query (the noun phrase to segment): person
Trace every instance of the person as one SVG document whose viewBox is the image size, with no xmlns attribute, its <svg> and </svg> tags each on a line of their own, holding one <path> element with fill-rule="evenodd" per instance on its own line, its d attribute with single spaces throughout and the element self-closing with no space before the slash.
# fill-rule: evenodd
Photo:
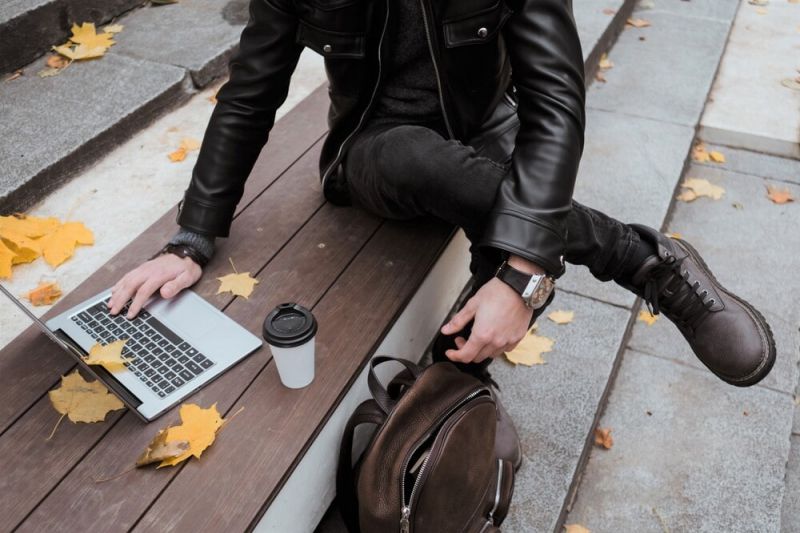
<svg viewBox="0 0 800 533">
<path fill-rule="evenodd" d="M 131 299 L 128 316 L 133 317 L 154 292 L 168 299 L 196 282 L 214 251 L 214 238 L 226 237 L 245 182 L 272 128 L 277 108 L 283 103 L 301 51 L 306 46 L 324 56 L 330 91 L 329 130 L 319 157 L 324 197 L 334 204 L 362 208 L 393 220 L 433 215 L 461 227 L 470 241 L 472 285 L 466 302 L 442 328 L 434 342 L 434 360 L 450 360 L 480 378 L 491 381 L 487 368 L 492 359 L 515 347 L 550 302 L 566 263 L 587 266 L 598 281 L 614 281 L 644 299 L 651 311 L 671 319 L 699 358 L 719 378 L 736 386 L 754 385 L 768 374 L 775 359 L 774 341 L 767 321 L 752 305 L 722 286 L 690 243 L 641 224 L 627 224 L 571 199 L 584 142 L 585 100 L 584 64 L 570 0 L 250 0 L 250 17 L 230 66 L 230 78 L 219 91 L 191 179 L 177 214 L 178 231 L 158 256 L 127 273 L 115 284 L 109 305 L 114 315 Z M 521 458 L 517 434 L 500 403 L 498 407 L 498 452 L 508 455 L 518 467 Z"/>
</svg>

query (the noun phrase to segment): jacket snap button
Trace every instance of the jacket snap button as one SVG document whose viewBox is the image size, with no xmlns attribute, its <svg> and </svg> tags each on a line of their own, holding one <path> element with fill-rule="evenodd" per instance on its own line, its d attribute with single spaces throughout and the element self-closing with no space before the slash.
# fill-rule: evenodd
<svg viewBox="0 0 800 533">
<path fill-rule="evenodd" d="M 484 38 L 488 35 L 488 31 L 486 27 L 482 27 L 478 29 L 477 34 L 480 38 Z"/>
<path fill-rule="evenodd" d="M 329 44 L 325 44 L 323 47 L 323 51 L 327 53 L 331 52 L 332 50 L 332 46 Z"/>
</svg>

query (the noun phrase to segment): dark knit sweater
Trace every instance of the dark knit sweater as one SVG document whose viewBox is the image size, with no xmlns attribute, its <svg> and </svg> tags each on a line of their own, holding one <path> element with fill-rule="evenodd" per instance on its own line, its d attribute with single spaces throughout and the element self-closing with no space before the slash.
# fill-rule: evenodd
<svg viewBox="0 0 800 533">
<path fill-rule="evenodd" d="M 384 63 L 385 77 L 373 109 L 365 127 L 386 123 L 411 124 L 429 124 L 438 126 L 442 132 L 443 122 L 434 67 L 425 33 L 422 10 L 419 0 L 392 0 L 389 9 L 389 21 L 384 44 L 390 47 L 387 54 L 388 60 Z M 215 249 L 214 237 L 196 233 L 182 228 L 169 241 L 175 244 L 188 244 L 210 259 Z"/>
</svg>

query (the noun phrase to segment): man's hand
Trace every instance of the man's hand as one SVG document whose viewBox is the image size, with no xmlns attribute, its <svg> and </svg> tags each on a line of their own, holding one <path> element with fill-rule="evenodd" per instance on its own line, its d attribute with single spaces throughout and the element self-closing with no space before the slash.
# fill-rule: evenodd
<svg viewBox="0 0 800 533">
<path fill-rule="evenodd" d="M 190 258 L 186 257 L 182 258 L 172 253 L 166 253 L 144 263 L 126 274 L 113 286 L 111 299 L 108 304 L 111 315 L 116 315 L 129 300 L 133 299 L 126 316 L 129 320 L 135 317 L 147 301 L 158 290 L 163 298 L 172 298 L 182 290 L 194 284 L 202 276 L 202 268 Z"/>
<path fill-rule="evenodd" d="M 493 278 L 479 289 L 476 293 L 452 319 L 441 328 L 442 333 L 448 335 L 460 331 L 470 320 L 474 318 L 471 334 L 468 340 L 460 336 L 454 338 L 458 350 L 446 350 L 445 355 L 453 361 L 465 363 L 478 363 L 489 357 L 497 357 L 514 348 L 525 336 L 534 311 L 526 306 L 518 293 L 498 278 Z"/>
</svg>

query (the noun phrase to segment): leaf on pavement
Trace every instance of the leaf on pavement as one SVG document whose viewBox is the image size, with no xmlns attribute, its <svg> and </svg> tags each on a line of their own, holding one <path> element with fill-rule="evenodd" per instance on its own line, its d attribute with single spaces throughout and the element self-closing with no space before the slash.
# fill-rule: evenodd
<svg viewBox="0 0 800 533">
<path fill-rule="evenodd" d="M 188 442 L 189 446 L 185 451 L 178 455 L 163 460 L 158 467 L 173 466 L 178 464 L 192 456 L 200 458 L 204 450 L 208 448 L 214 441 L 218 430 L 224 422 L 214 403 L 211 407 L 204 409 L 194 404 L 183 404 L 180 409 L 181 425 L 166 428 L 166 434 L 163 438 L 165 444 L 177 442 Z M 158 434 L 151 445 L 160 437 Z"/>
<path fill-rule="evenodd" d="M 688 178 L 680 185 L 687 189 L 678 195 L 677 199 L 687 202 L 690 202 L 701 196 L 705 196 L 717 200 L 723 196 L 725 189 L 719 186 L 712 184 L 708 180 L 699 178 Z"/>
<path fill-rule="evenodd" d="M 705 143 L 701 142 L 697 142 L 692 149 L 691 157 L 693 161 L 698 162 L 707 162 L 710 160 L 710 156 L 707 150 Z"/>
<path fill-rule="evenodd" d="M 610 60 L 607 53 L 603 53 L 598 63 L 598 67 L 602 70 L 606 70 L 610 69 L 614 67 L 614 63 Z"/>
<path fill-rule="evenodd" d="M 139 467 L 154 463 L 176 458 L 190 449 L 190 445 L 189 441 L 183 440 L 179 440 L 168 442 L 166 440 L 168 433 L 168 429 L 162 429 L 150 443 L 140 457 L 136 460 L 136 466 Z"/>
<path fill-rule="evenodd" d="M 640 310 L 636 319 L 645 323 L 649 326 L 653 325 L 658 319 L 658 315 L 653 315 L 650 311 L 645 309 L 646 310 Z"/>
<path fill-rule="evenodd" d="M 182 139 L 178 149 L 168 154 L 169 159 L 174 162 L 179 162 L 185 160 L 188 152 L 199 149 L 201 145 L 200 141 L 188 137 Z"/>
<path fill-rule="evenodd" d="M 38 238 L 54 231 L 59 227 L 60 221 L 55 218 L 42 218 L 24 215 L 13 215 L 9 216 L 0 216 L 0 235 L 4 235 L 6 232 L 10 232 L 32 238 Z"/>
<path fill-rule="evenodd" d="M 116 43 L 113 39 L 114 34 L 109 32 L 97 34 L 94 23 L 84 22 L 80 26 L 74 23 L 71 29 L 72 35 L 66 44 L 51 47 L 58 53 L 72 60 L 90 59 L 100 57 L 104 55 L 110 46 Z"/>
<path fill-rule="evenodd" d="M 105 386 L 98 381 L 88 382 L 76 371 L 71 374 L 62 377 L 61 386 L 57 389 L 49 391 L 49 397 L 54 408 L 61 414 L 66 416 L 73 422 L 82 422 L 87 423 L 103 421 L 109 412 L 125 408 L 124 404 L 115 396 L 109 393 Z"/>
<path fill-rule="evenodd" d="M 778 204 L 783 204 L 794 201 L 794 198 L 789 189 L 787 188 L 780 189 L 780 188 L 770 185 L 766 185 L 767 191 L 767 196 L 773 203 Z"/>
<path fill-rule="evenodd" d="M 115 34 L 120 32 L 124 29 L 124 25 L 120 24 L 115 24 L 111 25 L 108 25 L 103 28 L 104 32 L 111 34 Z"/>
<path fill-rule="evenodd" d="M 4 243 L 15 255 L 13 260 L 13 264 L 27 263 L 33 261 L 41 255 L 41 246 L 38 241 L 11 230 L 0 231 L 0 238 Z"/>
<path fill-rule="evenodd" d="M 543 353 L 551 351 L 554 345 L 554 340 L 543 336 L 535 335 L 536 323 L 519 343 L 512 351 L 505 353 L 507 359 L 516 365 L 521 364 L 528 366 L 540 365 L 547 364 L 542 355 Z"/>
<path fill-rule="evenodd" d="M 602 447 L 606 449 L 611 449 L 613 445 L 613 439 L 611 435 L 611 428 L 596 428 L 594 432 L 594 441 L 595 445 Z"/>
<path fill-rule="evenodd" d="M 632 17 L 627 19 L 626 25 L 636 28 L 643 28 L 651 26 L 651 24 L 649 20 L 641 18 L 634 18 Z"/>
<path fill-rule="evenodd" d="M 716 163 L 725 163 L 726 161 L 724 154 L 718 151 L 712 151 L 708 153 L 710 160 Z"/>
<path fill-rule="evenodd" d="M 237 296 L 241 296 L 247 298 L 252 294 L 255 285 L 260 282 L 256 279 L 251 277 L 248 271 L 243 273 L 234 273 L 216 278 L 221 282 L 216 295 L 225 292 L 229 292 Z"/>
<path fill-rule="evenodd" d="M 118 371 L 125 368 L 124 363 L 128 362 L 132 359 L 121 356 L 123 350 L 128 339 L 117 340 L 105 345 L 97 343 L 91 347 L 88 356 L 84 357 L 84 361 L 88 364 L 93 365 L 100 365 L 110 372 Z"/>
<path fill-rule="evenodd" d="M 579 524 L 570 524 L 564 526 L 565 530 L 565 533 L 592 533 L 589 529 Z"/>
<path fill-rule="evenodd" d="M 559 325 L 564 324 L 570 323 L 574 318 L 574 311 L 557 310 L 548 314 L 547 318 Z"/>
<path fill-rule="evenodd" d="M 62 291 L 56 282 L 41 282 L 36 288 L 26 293 L 25 297 L 30 301 L 32 305 L 37 306 L 51 305 L 62 296 Z"/>
</svg>

